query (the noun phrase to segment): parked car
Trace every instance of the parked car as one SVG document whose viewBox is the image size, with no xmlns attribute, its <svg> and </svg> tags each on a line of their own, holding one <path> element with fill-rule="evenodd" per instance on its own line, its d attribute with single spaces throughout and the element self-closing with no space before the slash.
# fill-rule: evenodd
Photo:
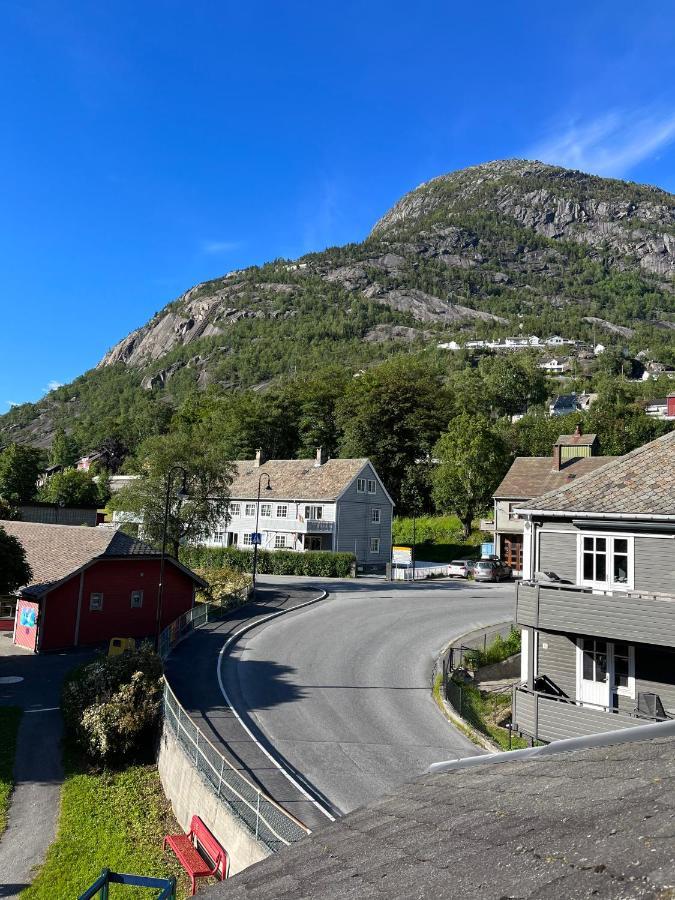
<svg viewBox="0 0 675 900">
<path fill-rule="evenodd" d="M 512 573 L 511 568 L 502 561 L 493 559 L 486 559 L 476 562 L 473 574 L 476 581 L 489 581 L 493 582 L 510 579 Z"/>
<path fill-rule="evenodd" d="M 448 571 L 448 575 L 466 578 L 472 575 L 476 563 L 472 560 L 462 559 L 454 560 L 449 564 Z"/>
</svg>

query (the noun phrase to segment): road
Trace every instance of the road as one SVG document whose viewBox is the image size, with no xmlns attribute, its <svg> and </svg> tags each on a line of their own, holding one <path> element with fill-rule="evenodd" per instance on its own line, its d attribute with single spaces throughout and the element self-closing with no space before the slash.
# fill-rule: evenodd
<svg viewBox="0 0 675 900">
<path fill-rule="evenodd" d="M 372 800 L 394 786 L 425 771 L 431 762 L 472 755 L 480 750 L 444 719 L 430 695 L 432 664 L 446 643 L 466 632 L 511 618 L 514 602 L 514 585 L 477 584 L 444 580 L 411 585 L 366 579 L 357 581 L 311 583 L 330 592 L 329 598 L 305 609 L 287 614 L 244 634 L 221 661 L 221 676 L 227 693 L 256 734 L 338 812 L 346 812 Z M 283 581 L 286 589 L 308 585 L 308 580 Z"/>
</svg>

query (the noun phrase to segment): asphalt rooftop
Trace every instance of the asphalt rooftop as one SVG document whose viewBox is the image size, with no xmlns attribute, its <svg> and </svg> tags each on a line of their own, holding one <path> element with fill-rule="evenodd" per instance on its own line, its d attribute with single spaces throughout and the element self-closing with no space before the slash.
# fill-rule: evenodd
<svg viewBox="0 0 675 900">
<path fill-rule="evenodd" d="M 371 804 L 353 812 L 289 848 L 204 891 L 205 898 L 229 900 L 345 900 L 437 898 L 464 898 L 569 900 L 573 898 L 655 898 L 675 898 L 675 737 L 662 738 L 496 764 L 419 777 Z"/>
</svg>

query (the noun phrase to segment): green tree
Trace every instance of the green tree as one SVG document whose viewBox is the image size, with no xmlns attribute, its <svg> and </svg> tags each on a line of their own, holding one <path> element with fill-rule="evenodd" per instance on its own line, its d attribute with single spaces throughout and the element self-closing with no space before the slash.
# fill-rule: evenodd
<svg viewBox="0 0 675 900">
<path fill-rule="evenodd" d="M 42 502 L 55 503 L 67 507 L 90 507 L 97 506 L 99 502 L 99 489 L 97 484 L 93 479 L 90 473 L 72 468 L 53 474 L 46 483 L 39 489 L 38 496 Z"/>
<path fill-rule="evenodd" d="M 37 478 L 41 469 L 41 453 L 38 449 L 25 445 L 11 444 L 0 453 L 0 496 L 13 503 L 32 499 L 35 495 Z"/>
<path fill-rule="evenodd" d="M 141 447 L 138 456 L 139 477 L 132 484 L 113 495 L 110 506 L 115 509 L 129 514 L 142 522 L 142 536 L 157 545 L 161 544 L 164 524 L 165 504 L 170 475 L 175 466 L 180 466 L 186 471 L 185 484 L 187 499 L 178 496 L 183 477 L 180 471 L 174 470 L 169 498 L 169 510 L 166 540 L 177 558 L 180 544 L 195 544 L 204 540 L 226 517 L 233 471 L 232 464 L 225 458 L 221 444 L 201 439 L 201 429 L 198 424 L 192 430 L 176 432 L 148 439 Z"/>
<path fill-rule="evenodd" d="M 488 418 L 463 414 L 453 420 L 434 448 L 434 457 L 440 460 L 432 475 L 434 501 L 439 511 L 456 514 L 460 520 L 465 538 L 469 536 L 474 517 L 488 506 L 495 488 L 503 476 L 510 462 L 508 452 L 502 441 L 492 432 Z"/>
<path fill-rule="evenodd" d="M 49 455 L 49 462 L 50 466 L 60 466 L 67 468 L 74 466 L 79 456 L 78 448 L 76 443 L 72 436 L 68 435 L 63 428 L 57 428 L 55 432 Z"/>
<path fill-rule="evenodd" d="M 29 583 L 33 575 L 23 546 L 17 538 L 9 534 L 0 526 L 0 595 L 12 593 L 20 587 Z"/>
<path fill-rule="evenodd" d="M 395 501 L 399 502 L 401 484 L 408 468 L 419 460 L 428 457 L 449 417 L 450 398 L 439 373 L 422 360 L 398 358 L 367 371 L 352 379 L 338 407 L 338 423 L 343 435 L 340 451 L 345 456 L 370 457 Z"/>
<path fill-rule="evenodd" d="M 516 359 L 512 356 L 485 357 L 479 364 L 479 371 L 482 378 L 484 391 L 494 411 L 499 415 L 512 415 L 523 411 L 529 405 L 542 404 L 546 398 L 546 380 L 542 372 L 528 359 Z"/>
</svg>

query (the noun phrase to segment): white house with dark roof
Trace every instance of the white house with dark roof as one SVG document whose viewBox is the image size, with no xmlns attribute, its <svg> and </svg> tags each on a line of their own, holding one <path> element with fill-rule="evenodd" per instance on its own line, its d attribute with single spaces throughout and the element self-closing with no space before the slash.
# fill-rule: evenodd
<svg viewBox="0 0 675 900">
<path fill-rule="evenodd" d="M 267 460 L 259 450 L 255 459 L 236 461 L 234 478 L 230 488 L 229 518 L 205 543 L 214 546 L 253 547 L 256 533 L 261 535 L 260 547 L 267 550 L 282 549 L 300 552 L 321 550 L 353 553 L 360 568 L 367 571 L 382 571 L 390 560 L 392 537 L 393 502 L 373 465 L 367 458 L 349 459 L 326 459 L 320 449 L 313 459 Z M 258 527 L 256 532 L 256 513 L 258 513 Z M 260 485 L 259 510 L 257 499 Z"/>
</svg>

